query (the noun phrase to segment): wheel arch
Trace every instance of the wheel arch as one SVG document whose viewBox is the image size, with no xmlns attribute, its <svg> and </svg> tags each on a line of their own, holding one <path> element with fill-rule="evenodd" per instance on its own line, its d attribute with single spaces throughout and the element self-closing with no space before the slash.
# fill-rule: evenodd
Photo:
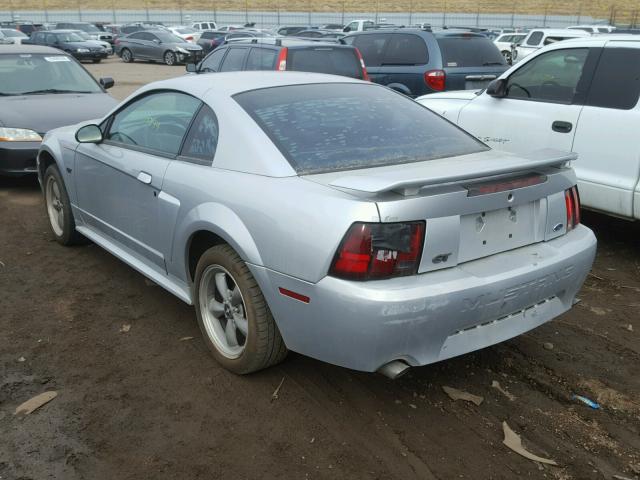
<svg viewBox="0 0 640 480">
<path fill-rule="evenodd" d="M 389 88 L 403 94 L 407 96 L 411 96 L 412 94 L 411 90 L 405 85 L 401 83 L 391 83 L 386 85 Z"/>
<path fill-rule="evenodd" d="M 177 244 L 178 250 L 182 256 L 183 271 L 188 283 L 192 283 L 195 275 L 195 268 L 200 257 L 207 249 L 220 244 L 229 244 L 245 262 L 257 265 L 263 265 L 261 256 L 256 244 L 248 228 L 238 215 L 229 208 L 221 204 L 215 203 L 207 203 L 194 208 L 184 219 L 178 227 Z"/>
</svg>

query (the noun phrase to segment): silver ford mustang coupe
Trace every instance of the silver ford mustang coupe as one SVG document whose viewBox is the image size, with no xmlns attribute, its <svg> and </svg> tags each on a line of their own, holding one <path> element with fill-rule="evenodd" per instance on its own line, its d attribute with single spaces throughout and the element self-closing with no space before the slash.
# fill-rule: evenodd
<svg viewBox="0 0 640 480">
<path fill-rule="evenodd" d="M 423 106 L 382 86 L 336 76 L 289 72 L 236 72 L 189 76 L 149 84 L 133 94 L 101 120 L 53 130 L 44 139 L 38 158 L 38 170 L 53 235 L 64 246 L 89 238 L 184 301 L 194 305 L 203 337 L 217 360 L 229 370 L 243 375 L 280 362 L 289 350 L 352 369 L 381 372 L 393 378 L 410 367 L 428 364 L 498 343 L 539 326 L 570 309 L 595 257 L 596 241 L 592 232 L 581 224 L 575 173 L 567 166 L 573 155 L 547 150 L 520 157 L 493 150 Z"/>
</svg>

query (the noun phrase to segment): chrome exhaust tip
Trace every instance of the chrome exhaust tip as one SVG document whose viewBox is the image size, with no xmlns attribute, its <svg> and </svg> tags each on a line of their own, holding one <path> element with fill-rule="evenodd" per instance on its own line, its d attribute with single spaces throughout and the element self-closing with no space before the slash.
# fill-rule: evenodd
<svg viewBox="0 0 640 480">
<path fill-rule="evenodd" d="M 408 364 L 403 361 L 398 360 L 394 360 L 384 365 L 377 370 L 377 372 L 393 380 L 398 378 L 406 373 L 410 368 Z"/>
</svg>

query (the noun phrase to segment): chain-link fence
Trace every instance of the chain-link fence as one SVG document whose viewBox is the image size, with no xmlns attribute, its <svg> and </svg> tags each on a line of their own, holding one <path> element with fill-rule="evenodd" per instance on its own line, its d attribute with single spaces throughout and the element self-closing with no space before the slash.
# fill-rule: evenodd
<svg viewBox="0 0 640 480">
<path fill-rule="evenodd" d="M 639 23 L 640 3 L 636 9 L 626 0 L 612 0 L 607 5 L 600 0 L 579 0 L 573 3 L 555 2 L 547 0 L 435 0 L 326 0 L 320 2 L 308 0 L 204 0 L 137 0 L 134 5 L 128 0 L 4 0 L 0 6 L 0 20 L 18 20 L 39 22 L 76 21 L 97 21 L 117 23 L 144 21 L 171 24 L 183 24 L 202 19 L 212 19 L 221 24 L 242 24 L 253 22 L 259 27 L 271 27 L 277 25 L 317 25 L 329 23 L 345 24 L 354 19 L 362 18 L 403 25 L 426 23 L 437 26 L 502 27 L 563 27 L 579 24 L 611 24 L 634 27 Z"/>
</svg>

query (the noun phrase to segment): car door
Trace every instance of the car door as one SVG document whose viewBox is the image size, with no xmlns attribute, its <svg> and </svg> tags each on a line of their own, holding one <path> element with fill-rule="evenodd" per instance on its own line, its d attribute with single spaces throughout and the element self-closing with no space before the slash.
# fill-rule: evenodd
<svg viewBox="0 0 640 480">
<path fill-rule="evenodd" d="M 577 123 L 583 104 L 591 74 L 584 72 L 592 68 L 593 58 L 589 60 L 589 48 L 568 48 L 548 51 L 525 62 L 506 79 L 506 92 L 504 97 L 496 98 L 484 92 L 462 108 L 457 123 L 493 148 L 519 153 L 526 153 L 537 149 L 550 148 L 571 151 Z"/>
<path fill-rule="evenodd" d="M 154 59 L 162 58 L 162 54 L 157 52 L 161 51 L 160 50 L 159 42 L 160 44 L 160 39 L 153 34 L 149 32 L 139 32 L 137 35 L 138 40 L 139 58 Z"/>
<path fill-rule="evenodd" d="M 610 41 L 602 51 L 576 130 L 573 150 L 580 156 L 573 166 L 578 177 L 579 188 L 583 205 L 619 216 L 640 218 L 640 191 L 638 180 L 640 169 L 640 144 L 638 140 L 638 126 L 640 122 L 640 109 L 638 102 L 640 91 L 640 42 Z"/>
<path fill-rule="evenodd" d="M 160 200 L 170 204 L 172 200 L 162 191 L 165 172 L 171 162 L 178 154 L 184 137 L 193 118 L 201 105 L 201 101 L 183 93 L 171 91 L 153 91 L 141 95 L 124 106 L 103 125 L 104 139 L 100 144 L 80 144 L 76 151 L 75 164 L 75 178 L 78 204 L 83 222 L 87 227 L 159 272 L 165 272 L 165 259 L 170 249 L 171 240 L 165 234 L 163 222 L 168 221 L 158 205 Z"/>
</svg>

